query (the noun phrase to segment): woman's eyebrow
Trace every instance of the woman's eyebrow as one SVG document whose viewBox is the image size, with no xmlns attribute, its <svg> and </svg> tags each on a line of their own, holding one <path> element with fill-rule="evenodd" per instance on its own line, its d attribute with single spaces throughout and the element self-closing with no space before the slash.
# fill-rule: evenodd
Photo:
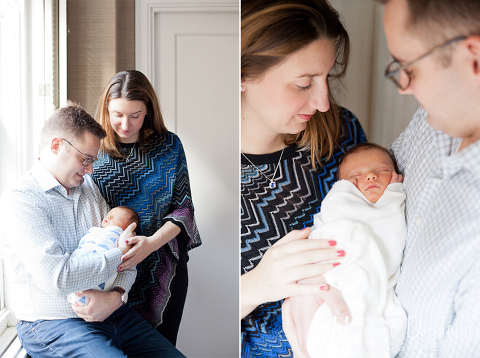
<svg viewBox="0 0 480 358">
<path fill-rule="evenodd" d="M 142 112 L 142 110 L 138 110 L 138 111 L 132 113 L 129 115 L 132 115 Z M 112 112 L 120 114 L 124 114 L 121 112 L 117 111 L 113 109 L 112 111 L 111 109 Z"/>
<path fill-rule="evenodd" d="M 312 78 L 315 77 L 319 77 L 323 75 L 319 73 L 306 73 L 297 77 L 298 78 L 308 77 Z M 328 74 L 335 66 L 335 64 L 334 64 L 327 73 Z"/>
<path fill-rule="evenodd" d="M 318 74 L 305 74 L 300 76 L 296 77 L 298 78 L 302 78 L 307 77 L 314 78 L 312 77 L 321 76 Z"/>
</svg>

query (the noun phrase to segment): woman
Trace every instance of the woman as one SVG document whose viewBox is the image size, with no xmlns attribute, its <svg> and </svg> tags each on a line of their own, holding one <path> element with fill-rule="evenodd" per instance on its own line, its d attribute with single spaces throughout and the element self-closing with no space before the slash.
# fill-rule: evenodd
<svg viewBox="0 0 480 358">
<path fill-rule="evenodd" d="M 129 206 L 140 215 L 140 221 L 136 230 L 137 236 L 130 241 L 134 246 L 122 259 L 121 271 L 137 265 L 137 279 L 128 296 L 128 305 L 149 322 L 175 346 L 175 343 L 186 297 L 188 281 L 187 266 L 187 251 L 201 244 L 195 221 L 185 154 L 179 138 L 166 129 L 155 92 L 147 78 L 139 71 L 124 71 L 116 74 L 110 81 L 102 93 L 97 111 L 97 120 L 107 132 L 107 137 L 102 141 L 99 159 L 95 164 L 93 178 L 110 207 L 122 205 Z"/>
<path fill-rule="evenodd" d="M 322 297 L 339 318 L 349 315 L 347 306 L 337 292 L 315 278 L 338 264 L 346 253 L 335 249 L 336 242 L 324 240 L 305 240 L 311 229 L 299 230 L 312 225 L 312 216 L 319 211 L 322 200 L 334 182 L 338 162 L 343 153 L 352 146 L 366 141 L 362 128 L 354 115 L 344 108 L 338 107 L 329 91 L 330 82 L 345 75 L 349 51 L 349 39 L 336 11 L 324 0 L 301 1 L 287 0 L 256 1 L 244 0 L 242 5 L 242 95 L 241 146 L 242 151 L 241 184 L 242 218 L 242 296 L 241 300 L 242 322 L 242 356 L 286 357 L 291 355 L 291 347 L 282 330 L 281 311 L 281 300 L 291 296 L 326 293 Z"/>
</svg>

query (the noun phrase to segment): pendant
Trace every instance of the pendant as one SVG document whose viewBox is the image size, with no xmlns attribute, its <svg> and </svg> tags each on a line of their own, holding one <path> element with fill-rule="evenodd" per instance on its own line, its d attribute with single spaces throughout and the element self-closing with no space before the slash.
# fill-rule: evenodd
<svg viewBox="0 0 480 358">
<path fill-rule="evenodd" d="M 274 189 L 272 188 L 276 188 L 276 183 L 274 181 L 270 181 L 269 188 Z"/>
</svg>

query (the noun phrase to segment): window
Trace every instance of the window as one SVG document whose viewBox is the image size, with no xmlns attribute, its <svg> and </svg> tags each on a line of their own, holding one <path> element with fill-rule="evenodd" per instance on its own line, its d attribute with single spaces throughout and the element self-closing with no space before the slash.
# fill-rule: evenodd
<svg viewBox="0 0 480 358">
<path fill-rule="evenodd" d="M 65 16 L 66 0 L 0 0 L 0 153 L 9 153 L 0 156 L 0 195 L 31 167 L 39 154 L 39 135 L 44 122 L 66 97 L 66 86 L 62 86 L 62 81 L 66 83 L 66 72 L 65 57 L 58 54 L 66 54 L 66 23 Z M 8 287 L 5 287 L 3 265 L 0 259 L 0 357 L 16 335 L 16 320 L 14 315 L 9 309 Z"/>
</svg>

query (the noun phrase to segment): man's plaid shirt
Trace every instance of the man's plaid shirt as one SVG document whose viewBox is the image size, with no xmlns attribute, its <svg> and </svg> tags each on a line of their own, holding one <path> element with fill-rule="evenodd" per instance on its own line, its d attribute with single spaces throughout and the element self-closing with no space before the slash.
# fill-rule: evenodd
<svg viewBox="0 0 480 358">
<path fill-rule="evenodd" d="M 61 319 L 77 317 L 66 298 L 68 294 L 91 288 L 105 281 L 114 273 L 121 262 L 121 250 L 116 248 L 100 254 L 71 259 L 70 254 L 76 249 L 81 238 L 91 226 L 101 226 L 101 221 L 108 211 L 108 206 L 90 177 L 86 174 L 84 183 L 76 188 L 71 188 L 68 196 L 66 190 L 38 160 L 30 172 L 20 179 L 13 189 L 5 192 L 0 201 L 0 250 L 4 257 L 5 273 L 9 300 L 8 304 L 14 311 L 18 319 L 29 321 L 41 319 Z M 128 292 L 135 279 L 135 268 L 119 273 L 114 284 L 123 288 Z"/>
<path fill-rule="evenodd" d="M 396 293 L 409 318 L 407 334 L 404 345 L 398 356 L 411 358 L 432 357 L 464 358 L 480 357 L 480 140 L 457 152 L 461 139 L 450 137 L 439 131 L 435 131 L 428 125 L 426 111 L 419 109 L 408 127 L 392 146 L 401 173 L 405 175 L 404 188 L 407 196 L 406 213 L 408 232 L 401 273 L 396 289 Z"/>
</svg>

